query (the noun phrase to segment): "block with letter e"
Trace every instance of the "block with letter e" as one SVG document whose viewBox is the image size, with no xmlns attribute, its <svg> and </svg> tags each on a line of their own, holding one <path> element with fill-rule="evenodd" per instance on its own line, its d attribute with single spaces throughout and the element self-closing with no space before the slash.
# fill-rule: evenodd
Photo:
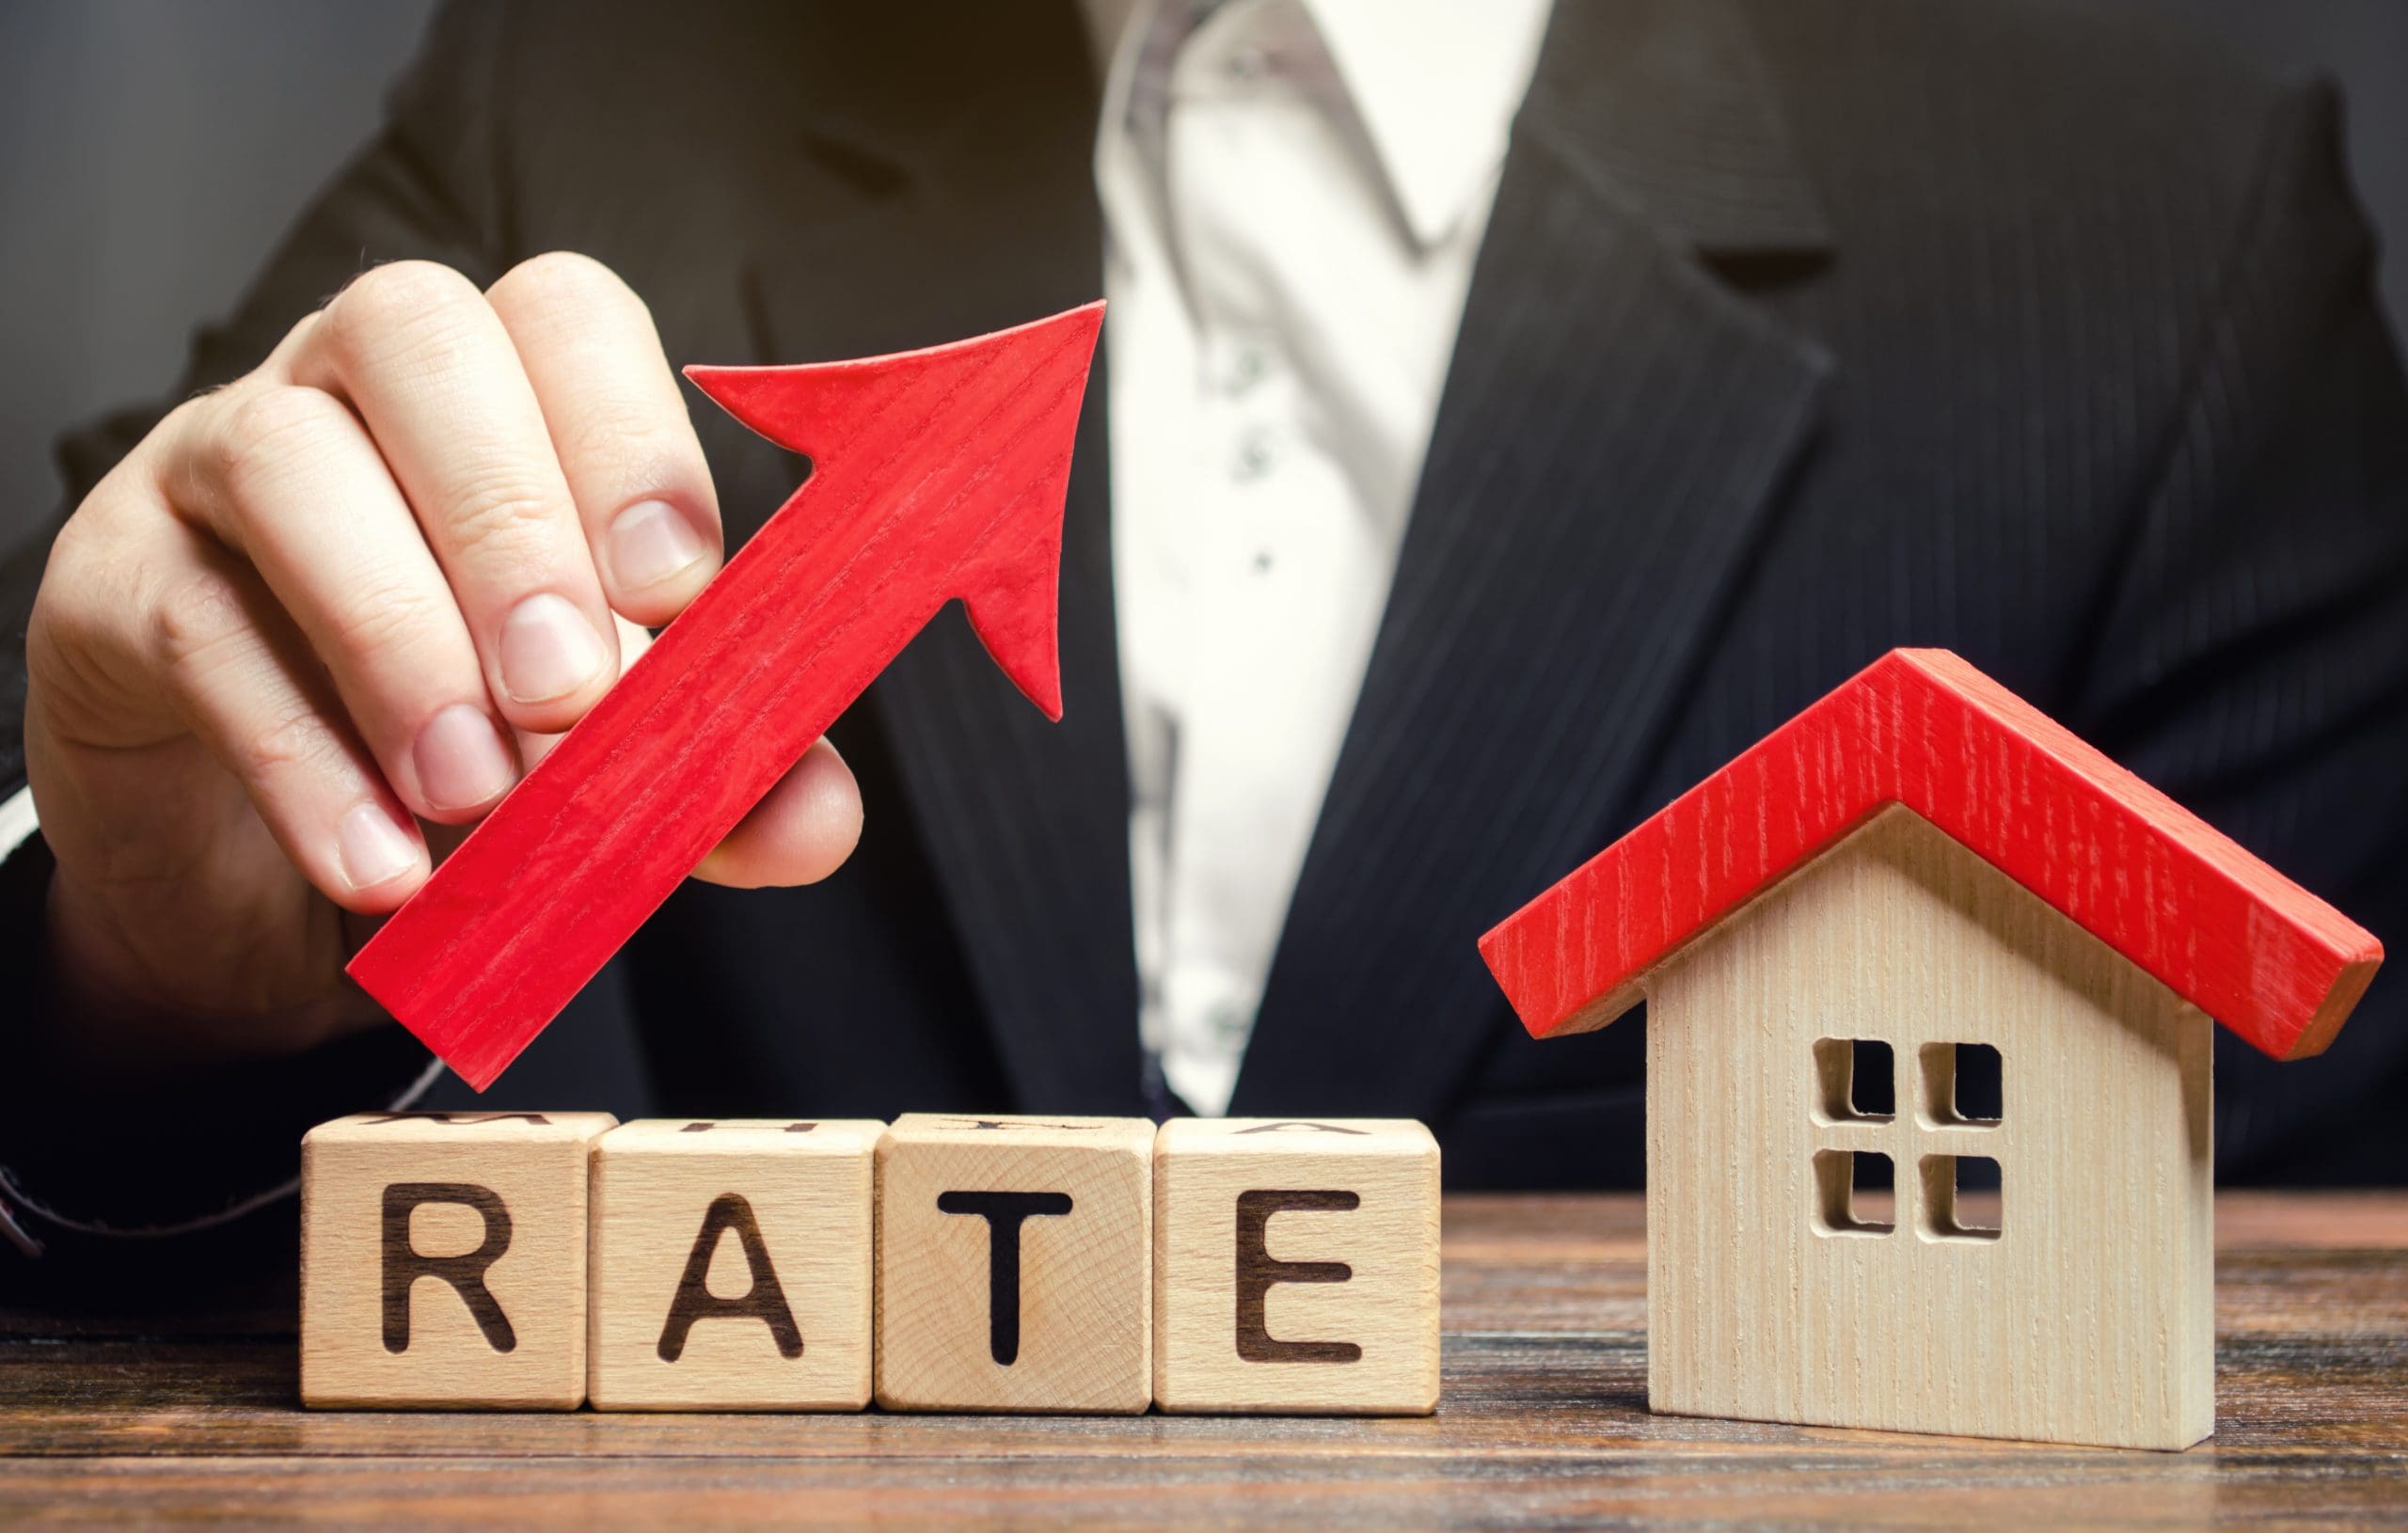
<svg viewBox="0 0 2408 1533">
<path fill-rule="evenodd" d="M 888 1409 L 1021 1412 L 1139 1413 L 1150 1403 L 1150 1162 L 1154 1126 L 1133 1118 L 975 1116 L 905 1114 L 889 1129 L 878 1149 L 877 1400 Z"/>
<path fill-rule="evenodd" d="M 871 1384 L 873 1156 L 884 1124 L 868 1120 L 668 1120 L 633 1121 L 604 1135 L 594 1146 L 590 1205 L 589 1399 L 596 1409 L 859 1410 L 867 1404 Z"/>
<path fill-rule="evenodd" d="M 301 1395 L 305 1405 L 324 1407 L 467 1407 L 574 1409 L 584 1400 L 588 1152 L 593 1141 L 616 1122 L 608 1113 L 471 1113 L 357 1114 L 321 1125 L 303 1138 Z"/>
<path fill-rule="evenodd" d="M 1164 1412 L 1411 1414 L 1434 1411 L 1439 1394 L 1439 1147 L 1425 1126 L 1406 1119 L 1174 1119 L 1160 1131 L 1155 1151 L 1154 1396 Z"/>
</svg>

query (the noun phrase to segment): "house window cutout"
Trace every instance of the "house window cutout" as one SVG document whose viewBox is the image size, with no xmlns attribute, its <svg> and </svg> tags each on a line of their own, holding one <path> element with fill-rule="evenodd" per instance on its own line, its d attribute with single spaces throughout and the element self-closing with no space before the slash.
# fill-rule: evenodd
<svg viewBox="0 0 2408 1533">
<path fill-rule="evenodd" d="M 1894 1231 L 1892 1158 L 1880 1152 L 1823 1149 L 1815 1152 L 1814 1162 L 1816 1186 L 1815 1226 L 1819 1234 L 1833 1235 L 1883 1236 Z"/>
<path fill-rule="evenodd" d="M 1891 1044 L 1877 1039 L 1825 1037 L 1814 1045 L 1818 1112 L 1825 1122 L 1889 1121 L 1895 1114 L 1894 1056 Z"/>
<path fill-rule="evenodd" d="M 1989 1157 L 1941 1155 L 1925 1155 L 1921 1162 L 1923 1233 L 1926 1240 L 1988 1241 L 1999 1240 L 2003 1227 L 2003 1198 L 2000 1162 Z"/>
<path fill-rule="evenodd" d="M 2003 1059 L 1996 1047 L 1976 1043 L 1935 1043 L 1925 1045 L 1920 1051 L 1925 1090 L 1925 1120 L 1933 1125 L 1994 1128 L 2004 1117 Z"/>
</svg>

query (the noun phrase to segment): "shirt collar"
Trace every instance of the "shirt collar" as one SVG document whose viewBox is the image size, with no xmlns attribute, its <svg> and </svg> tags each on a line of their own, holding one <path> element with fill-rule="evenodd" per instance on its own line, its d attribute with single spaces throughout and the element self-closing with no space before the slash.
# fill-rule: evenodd
<svg viewBox="0 0 2408 1533">
<path fill-rule="evenodd" d="M 1426 247 L 1442 239 L 1476 208 L 1503 160 L 1512 126 L 1532 77 L 1553 0 L 1300 0 L 1366 134 L 1374 159 L 1417 243 Z M 1144 40 L 1159 21 L 1174 24 L 1178 35 L 1213 6 L 1195 0 L 1084 0 L 1083 8 L 1099 54 L 1110 55 L 1099 168 L 1127 119 Z M 1187 13 L 1162 16 L 1164 6 L 1191 7 Z"/>
<path fill-rule="evenodd" d="M 1426 246 L 1440 240 L 1478 205 L 1505 157 L 1511 128 L 1532 76 L 1552 0 L 1304 0 L 1416 240 Z"/>
</svg>

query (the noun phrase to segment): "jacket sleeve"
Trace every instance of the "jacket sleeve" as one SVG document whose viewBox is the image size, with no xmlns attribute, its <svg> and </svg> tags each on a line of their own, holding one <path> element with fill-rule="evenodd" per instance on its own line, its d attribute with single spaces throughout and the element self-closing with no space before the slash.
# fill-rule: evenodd
<svg viewBox="0 0 2408 1533">
<path fill-rule="evenodd" d="M 90 1101 L 45 1075 L 26 1043 L 28 1023 L 51 1004 L 42 977 L 42 914 L 51 865 L 24 791 L 27 622 L 49 546 L 68 513 L 179 399 L 238 377 L 261 361 L 290 327 L 370 264 L 410 257 L 443 261 L 487 284 L 507 267 L 495 80 L 513 17 L 502 6 L 452 4 L 436 16 L 420 54 L 390 93 L 382 128 L 289 231 L 230 319 L 197 335 L 185 371 L 165 402 L 124 411 L 66 436 L 59 448 L 66 503 L 30 540 L 0 558 L 0 971 L 24 1004 L 0 1005 L 0 1264 L 35 1258 L 53 1271 L 156 1261 L 160 1241 L 191 1234 L 214 1252 L 228 1244 L 222 1226 L 291 1191 L 301 1130 L 321 1118 L 406 1099 L 432 1078 L 426 1052 L 391 1026 L 304 1056 L 179 1083 L 168 1093 Z"/>
<path fill-rule="evenodd" d="M 2347 183 L 2335 92 L 2320 82 L 2290 94 L 2271 126 L 2247 213 L 2224 261 L 2180 417 L 2168 425 L 2153 487 L 2127 535 L 2128 554 L 2101 600 L 2075 719 L 2084 735 L 2392 945 L 2408 937 L 2408 394 L 2374 286 L 2375 246 Z M 2227 1035 L 2219 1035 L 2217 1151 L 2229 1179 L 2372 1183 L 2408 1178 L 2408 1125 L 2397 1108 L 2408 1073 L 2408 975 L 2384 970 L 2326 1056 L 2277 1065 Z"/>
</svg>

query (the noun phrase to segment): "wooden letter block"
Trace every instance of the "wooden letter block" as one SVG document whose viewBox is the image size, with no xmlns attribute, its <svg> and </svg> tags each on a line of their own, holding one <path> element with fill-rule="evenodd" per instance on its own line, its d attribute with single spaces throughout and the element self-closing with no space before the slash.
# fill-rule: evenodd
<svg viewBox="0 0 2408 1533">
<path fill-rule="evenodd" d="M 1411 1120 L 1175 1119 L 1163 1127 L 1155 1146 L 1154 1398 L 1164 1412 L 1417 1414 L 1434 1412 L 1439 1396 L 1439 1146 L 1425 1126 Z"/>
<path fill-rule="evenodd" d="M 890 1128 L 878 1148 L 877 1399 L 890 1410 L 1143 1413 L 1150 1401 L 1151 1124 L 1142 1119 L 906 1115 Z"/>
<path fill-rule="evenodd" d="M 885 1125 L 873 1121 L 672 1119 L 633 1122 L 602 1136 L 593 1155 L 589 1399 L 596 1409 L 859 1410 L 870 1399 L 874 1153 Z"/>
<path fill-rule="evenodd" d="M 303 1140 L 301 1393 L 305 1405 L 326 1407 L 473 1407 L 576 1409 L 585 1395 L 587 1169 L 590 1144 L 616 1121 L 608 1114 L 364 1114 L 320 1125 Z"/>
</svg>

